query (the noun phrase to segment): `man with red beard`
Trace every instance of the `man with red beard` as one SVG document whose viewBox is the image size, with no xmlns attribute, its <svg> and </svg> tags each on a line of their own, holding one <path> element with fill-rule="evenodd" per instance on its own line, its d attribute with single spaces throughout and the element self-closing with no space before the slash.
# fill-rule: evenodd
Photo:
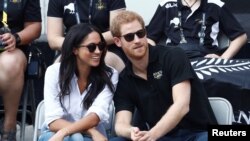
<svg viewBox="0 0 250 141">
<path fill-rule="evenodd" d="M 111 139 L 118 141 L 124 140 L 143 141 L 163 141 L 167 140 L 176 141 L 181 141 L 190 139 L 194 139 L 196 141 L 207 141 L 207 126 L 210 124 L 216 124 L 216 121 L 209 103 L 208 98 L 203 87 L 192 68 L 190 63 L 183 50 L 177 47 L 175 48 L 168 48 L 160 46 L 150 46 L 147 41 L 145 26 L 144 22 L 141 16 L 131 11 L 124 11 L 117 15 L 112 22 L 110 29 L 114 38 L 114 41 L 119 48 L 120 46 L 128 58 L 129 61 L 124 70 L 120 73 L 118 85 L 114 97 L 115 109 L 116 111 L 115 132 L 120 137 Z M 139 113 L 149 130 L 141 130 L 137 127 L 131 125 L 132 117 L 135 107 Z"/>
</svg>

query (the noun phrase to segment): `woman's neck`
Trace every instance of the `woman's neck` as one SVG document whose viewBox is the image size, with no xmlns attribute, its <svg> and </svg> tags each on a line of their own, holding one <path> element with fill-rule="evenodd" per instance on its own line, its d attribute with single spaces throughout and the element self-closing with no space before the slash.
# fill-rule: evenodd
<svg viewBox="0 0 250 141">
<path fill-rule="evenodd" d="M 84 90 L 85 90 L 87 86 L 87 82 L 88 76 L 90 72 L 90 69 L 82 68 L 79 67 L 78 70 L 78 80 L 77 81 L 80 93 L 82 94 Z"/>
<path fill-rule="evenodd" d="M 83 65 L 79 65 L 77 66 L 78 74 L 78 79 L 80 79 L 85 80 L 83 79 L 87 80 L 89 73 L 90 75 L 91 67 L 89 66 Z"/>
</svg>

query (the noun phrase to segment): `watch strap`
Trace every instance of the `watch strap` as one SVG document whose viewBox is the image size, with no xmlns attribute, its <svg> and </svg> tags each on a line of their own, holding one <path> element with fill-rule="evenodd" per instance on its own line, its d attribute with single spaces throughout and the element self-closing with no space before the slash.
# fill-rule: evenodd
<svg viewBox="0 0 250 141">
<path fill-rule="evenodd" d="M 21 43 L 21 39 L 19 35 L 16 33 L 14 33 L 13 36 L 15 37 L 16 41 L 16 45 L 19 45 Z"/>
</svg>

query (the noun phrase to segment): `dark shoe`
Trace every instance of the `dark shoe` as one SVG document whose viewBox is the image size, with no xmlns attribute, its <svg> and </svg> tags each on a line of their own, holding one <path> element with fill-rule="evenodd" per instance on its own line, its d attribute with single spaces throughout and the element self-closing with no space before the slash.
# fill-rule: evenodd
<svg viewBox="0 0 250 141">
<path fill-rule="evenodd" d="M 1 141 L 16 141 L 16 130 L 12 130 L 8 132 L 3 131 L 1 135 Z"/>
</svg>

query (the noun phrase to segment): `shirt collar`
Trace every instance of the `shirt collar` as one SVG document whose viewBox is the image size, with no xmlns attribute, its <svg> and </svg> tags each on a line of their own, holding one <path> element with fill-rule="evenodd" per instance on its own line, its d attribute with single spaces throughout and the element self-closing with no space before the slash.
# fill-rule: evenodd
<svg viewBox="0 0 250 141">
<path fill-rule="evenodd" d="M 199 8 L 197 9 L 202 9 L 203 13 L 205 11 L 206 7 L 207 0 L 201 0 L 201 4 Z M 178 10 L 180 10 L 180 11 L 185 7 L 187 7 L 183 5 L 181 1 L 183 0 L 177 0 Z"/>
<path fill-rule="evenodd" d="M 177 0 L 178 11 L 179 10 L 180 12 L 182 8 L 183 10 L 183 7 L 187 7 L 183 5 L 181 1 L 183 0 Z"/>
<path fill-rule="evenodd" d="M 157 61 L 158 59 L 158 54 L 156 50 L 157 48 L 157 46 L 151 46 L 149 43 L 149 65 Z"/>
</svg>

